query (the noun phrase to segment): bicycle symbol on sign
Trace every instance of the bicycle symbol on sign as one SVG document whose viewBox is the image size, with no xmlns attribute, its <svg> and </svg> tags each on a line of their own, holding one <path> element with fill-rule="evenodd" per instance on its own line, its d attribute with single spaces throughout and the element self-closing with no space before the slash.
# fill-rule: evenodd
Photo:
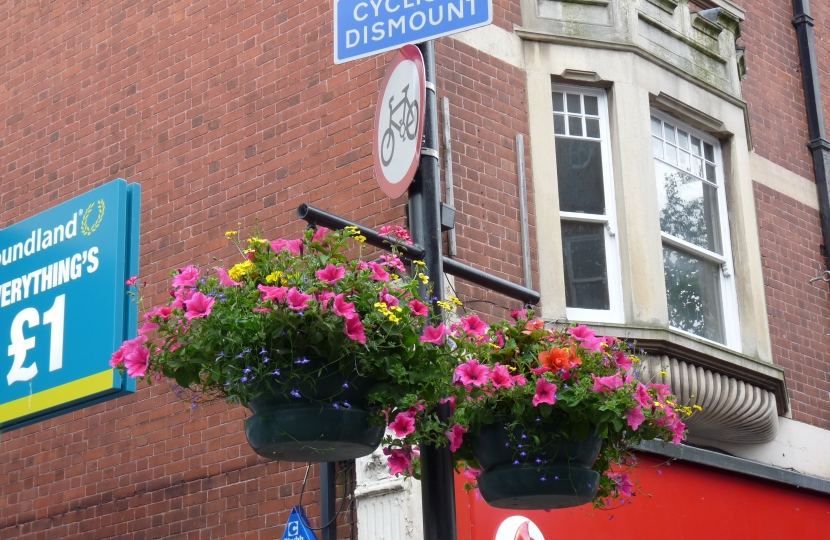
<svg viewBox="0 0 830 540">
<path fill-rule="evenodd" d="M 397 132 L 401 140 L 407 139 L 412 140 L 417 136 L 419 120 L 419 110 L 417 101 L 411 101 L 408 97 L 409 84 L 402 88 L 403 98 L 397 105 L 393 106 L 394 96 L 390 97 L 389 102 L 389 125 L 383 135 L 381 142 L 381 161 L 384 166 L 388 166 L 391 162 L 394 154 L 395 146 L 395 132 Z M 394 121 L 397 113 L 398 122 Z"/>
</svg>

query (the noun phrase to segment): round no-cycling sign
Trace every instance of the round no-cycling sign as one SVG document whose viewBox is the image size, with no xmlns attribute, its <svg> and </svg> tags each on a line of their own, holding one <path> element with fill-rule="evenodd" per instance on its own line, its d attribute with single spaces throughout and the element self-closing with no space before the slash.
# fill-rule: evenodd
<svg viewBox="0 0 830 540">
<path fill-rule="evenodd" d="M 373 151 L 376 178 L 383 192 L 392 199 L 400 197 L 407 189 L 413 178 L 418 167 L 422 140 L 425 96 L 425 78 L 423 58 L 419 49 L 413 45 L 405 45 L 397 53 L 387 70 L 380 89 L 374 120 Z"/>
</svg>

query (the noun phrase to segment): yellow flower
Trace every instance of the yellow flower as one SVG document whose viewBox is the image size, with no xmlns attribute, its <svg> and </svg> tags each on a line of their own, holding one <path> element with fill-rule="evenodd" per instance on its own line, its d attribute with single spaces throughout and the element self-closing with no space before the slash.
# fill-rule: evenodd
<svg viewBox="0 0 830 540">
<path fill-rule="evenodd" d="M 417 277 L 421 280 L 423 284 L 427 284 L 429 281 L 429 277 L 422 273 L 419 273 Z"/>
<path fill-rule="evenodd" d="M 453 305 L 447 302 L 443 301 L 437 301 L 436 303 L 443 309 L 447 311 L 452 311 L 455 309 Z"/>
<path fill-rule="evenodd" d="M 226 238 L 230 239 L 234 236 L 238 234 L 238 232 L 236 231 L 226 231 L 225 234 Z"/>
<path fill-rule="evenodd" d="M 248 239 L 248 243 L 252 245 L 256 245 L 267 244 L 268 242 L 267 240 L 257 237 L 252 237 Z"/>
<path fill-rule="evenodd" d="M 396 274 L 390 274 L 390 277 L 391 281 L 396 281 L 401 278 Z"/>
<path fill-rule="evenodd" d="M 425 267 L 426 265 L 426 263 L 424 261 L 420 260 L 415 260 L 413 261 L 412 261 L 414 265 L 421 267 Z"/>
<path fill-rule="evenodd" d="M 670 376 L 669 375 L 667 372 L 663 371 L 659 372 L 660 375 L 666 377 Z"/>
<path fill-rule="evenodd" d="M 398 306 L 395 306 L 390 309 L 397 312 L 401 312 L 402 310 L 403 309 Z"/>
<path fill-rule="evenodd" d="M 659 402 L 654 402 L 654 406 L 661 408 L 664 408 L 663 404 Z"/>
<path fill-rule="evenodd" d="M 250 261 L 246 260 L 233 266 L 228 273 L 230 278 L 236 281 L 240 280 L 246 275 L 254 268 L 254 264 Z"/>
<path fill-rule="evenodd" d="M 388 318 L 391 322 L 396 323 L 400 321 L 400 319 L 396 316 L 394 314 L 390 314 L 389 313 Z"/>
<path fill-rule="evenodd" d="M 267 283 L 277 283 L 280 279 L 280 278 L 283 274 L 282 272 L 277 270 L 266 276 L 266 279 L 265 277 Z"/>
<path fill-rule="evenodd" d="M 631 356 L 630 358 L 632 361 L 633 362 L 640 362 L 640 360 L 639 358 L 635 356 Z"/>
<path fill-rule="evenodd" d="M 452 303 L 458 306 L 462 306 L 464 304 L 455 296 L 451 296 L 450 299 Z"/>
<path fill-rule="evenodd" d="M 359 227 L 352 226 L 348 226 L 344 228 L 347 231 L 351 233 L 359 234 L 360 232 L 361 231 L 357 228 Z"/>
<path fill-rule="evenodd" d="M 388 307 L 386 303 L 384 302 L 376 302 L 374 305 L 374 307 L 382 309 L 386 309 Z"/>
<path fill-rule="evenodd" d="M 254 253 L 255 251 L 255 249 L 248 248 L 248 249 L 243 250 L 243 253 L 246 254 Z"/>
<path fill-rule="evenodd" d="M 357 235 L 359 236 L 355 236 L 354 239 L 355 240 L 360 243 L 362 243 L 366 241 L 366 237 L 362 235 Z"/>
<path fill-rule="evenodd" d="M 514 373 L 517 369 L 516 367 L 512 366 L 506 366 L 510 371 L 514 371 Z"/>
<path fill-rule="evenodd" d="M 692 408 L 698 411 L 702 411 L 704 409 L 695 403 Z"/>
</svg>

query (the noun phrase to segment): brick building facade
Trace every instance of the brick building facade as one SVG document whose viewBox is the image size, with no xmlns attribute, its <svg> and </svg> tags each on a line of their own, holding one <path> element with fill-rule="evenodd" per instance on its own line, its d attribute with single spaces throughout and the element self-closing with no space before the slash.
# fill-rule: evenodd
<svg viewBox="0 0 830 540">
<path fill-rule="evenodd" d="M 830 299 L 826 283 L 809 281 L 828 269 L 807 130 L 805 95 L 789 0 L 737 1 L 617 0 L 582 3 L 565 0 L 494 0 L 493 26 L 437 40 L 438 98 L 449 98 L 459 260 L 519 284 L 522 277 L 516 134 L 524 135 L 529 196 L 532 281 L 543 297 L 543 314 L 551 323 L 568 317 L 563 276 L 556 178 L 550 87 L 601 92 L 607 101 L 610 157 L 613 165 L 621 272 L 619 320 L 585 319 L 625 336 L 631 332 L 650 344 L 655 357 L 711 370 L 775 396 L 772 425 L 753 445 L 727 439 L 719 429 L 690 426 L 692 442 L 829 481 L 830 465 L 821 446 L 830 442 Z M 332 2 L 291 3 L 280 0 L 160 0 L 7 1 L 0 9 L 0 227 L 6 227 L 118 177 L 143 185 L 140 271 L 151 305 L 165 301 L 170 268 L 232 256 L 223 231 L 257 224 L 271 237 L 296 235 L 304 226 L 295 211 L 306 202 L 370 226 L 404 222 L 406 198 L 388 200 L 377 187 L 372 166 L 371 128 L 378 87 L 392 52 L 336 66 L 332 59 Z M 141 385 L 135 394 L 3 434 L 0 443 L 0 539 L 279 538 L 302 488 L 305 464 L 269 462 L 255 455 L 244 438 L 242 408 L 220 405 L 192 408 L 166 387 Z M 650 145 L 648 110 L 712 137 L 722 146 L 735 272 L 737 345 L 671 332 L 662 277 L 645 289 L 640 271 L 663 273 L 657 212 L 637 217 L 651 199 L 632 171 L 654 169 L 652 155 L 640 159 L 637 141 Z M 830 111 L 830 2 L 817 0 L 811 4 L 824 109 Z M 467 306 L 502 318 L 517 302 L 459 282 L 454 285 Z M 315 466 L 305 489 L 309 500 L 319 501 L 319 476 Z M 636 78 L 645 69 L 661 70 L 653 91 Z M 342 514 L 339 538 L 353 534 L 354 512 Z M 710 60 L 725 76 L 695 71 Z M 643 36 L 659 27 L 677 42 Z M 719 8 L 711 25 L 694 12 Z M 630 22 L 623 7 L 640 10 L 640 20 Z M 318 505 L 311 505 L 312 524 L 320 525 Z M 615 62 L 589 66 L 602 53 Z M 653 47 L 674 51 L 676 62 Z M 711 118 L 724 128 L 708 128 Z M 741 80 L 738 60 L 747 67 Z"/>
</svg>

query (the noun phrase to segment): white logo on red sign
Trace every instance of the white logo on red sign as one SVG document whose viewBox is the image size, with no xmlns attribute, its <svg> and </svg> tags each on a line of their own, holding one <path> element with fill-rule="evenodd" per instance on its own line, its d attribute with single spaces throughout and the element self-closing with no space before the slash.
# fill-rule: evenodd
<svg viewBox="0 0 830 540">
<path fill-rule="evenodd" d="M 382 82 L 375 114 L 373 145 L 375 172 L 379 184 L 384 193 L 391 198 L 398 198 L 406 191 L 413 178 L 419 163 L 423 129 L 425 90 L 425 80 L 423 58 L 419 49 L 412 45 L 407 45 L 400 49 L 390 65 Z"/>
<path fill-rule="evenodd" d="M 522 516 L 511 516 L 501 523 L 495 537 L 495 540 L 545 540 L 538 526 L 530 520 Z"/>
</svg>

